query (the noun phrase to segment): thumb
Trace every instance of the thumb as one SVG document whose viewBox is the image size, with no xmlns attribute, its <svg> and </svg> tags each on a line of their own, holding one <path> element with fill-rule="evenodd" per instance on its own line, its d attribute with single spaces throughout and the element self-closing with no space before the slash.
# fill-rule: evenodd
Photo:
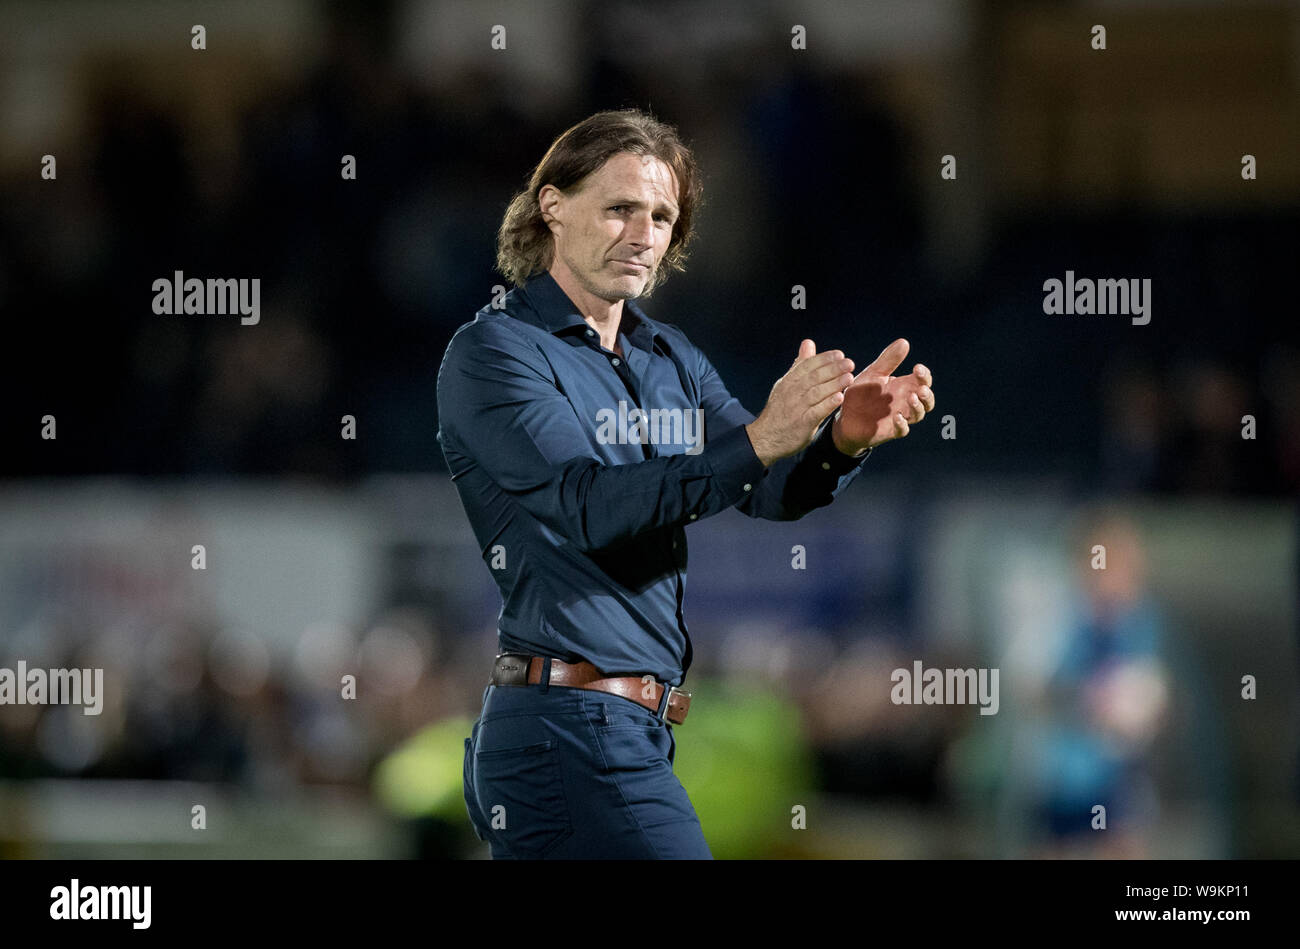
<svg viewBox="0 0 1300 949">
<path fill-rule="evenodd" d="M 793 365 L 796 365 L 803 360 L 816 354 L 816 349 L 814 341 L 810 339 L 805 339 L 801 342 L 798 354 Z"/>
<path fill-rule="evenodd" d="M 911 346 L 906 339 L 900 338 L 889 344 L 869 367 L 865 371 L 873 375 L 890 375 L 896 370 L 906 357 Z"/>
</svg>

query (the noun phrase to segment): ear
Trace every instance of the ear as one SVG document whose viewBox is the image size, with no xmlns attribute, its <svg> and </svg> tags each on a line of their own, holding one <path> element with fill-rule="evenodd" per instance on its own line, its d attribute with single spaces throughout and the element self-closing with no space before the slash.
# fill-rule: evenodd
<svg viewBox="0 0 1300 949">
<path fill-rule="evenodd" d="M 540 189 L 538 197 L 539 206 L 543 220 L 549 226 L 556 222 L 556 213 L 564 197 L 562 192 L 552 185 L 547 184 Z"/>
</svg>

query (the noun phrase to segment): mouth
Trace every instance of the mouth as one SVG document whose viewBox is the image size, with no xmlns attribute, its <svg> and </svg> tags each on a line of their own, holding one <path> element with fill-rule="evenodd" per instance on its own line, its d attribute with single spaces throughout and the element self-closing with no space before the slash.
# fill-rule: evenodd
<svg viewBox="0 0 1300 949">
<path fill-rule="evenodd" d="M 619 260 L 614 262 L 621 266 L 629 268 L 634 272 L 643 272 L 648 270 L 650 266 L 635 261 L 625 260 Z"/>
</svg>

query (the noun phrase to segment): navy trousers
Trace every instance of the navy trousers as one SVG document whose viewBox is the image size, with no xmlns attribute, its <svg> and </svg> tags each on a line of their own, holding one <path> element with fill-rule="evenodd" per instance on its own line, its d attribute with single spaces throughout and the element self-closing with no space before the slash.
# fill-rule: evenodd
<svg viewBox="0 0 1300 949">
<path fill-rule="evenodd" d="M 598 691 L 551 685 L 487 686 L 481 714 L 465 742 L 464 797 L 476 835 L 489 843 L 493 859 L 713 859 L 694 808 L 672 769 L 675 747 L 671 724 L 631 700 Z"/>
</svg>

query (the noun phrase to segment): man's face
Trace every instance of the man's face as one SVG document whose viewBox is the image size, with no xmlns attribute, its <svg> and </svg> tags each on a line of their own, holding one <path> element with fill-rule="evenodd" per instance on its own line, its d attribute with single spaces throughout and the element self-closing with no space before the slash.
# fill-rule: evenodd
<svg viewBox="0 0 1300 949">
<path fill-rule="evenodd" d="M 670 243 L 678 213 L 676 180 L 669 166 L 660 159 L 620 152 L 585 179 L 579 190 L 566 195 L 549 185 L 540 190 L 539 201 L 556 241 L 554 267 L 567 269 L 586 291 L 609 302 L 639 297 L 649 283 Z"/>
</svg>

